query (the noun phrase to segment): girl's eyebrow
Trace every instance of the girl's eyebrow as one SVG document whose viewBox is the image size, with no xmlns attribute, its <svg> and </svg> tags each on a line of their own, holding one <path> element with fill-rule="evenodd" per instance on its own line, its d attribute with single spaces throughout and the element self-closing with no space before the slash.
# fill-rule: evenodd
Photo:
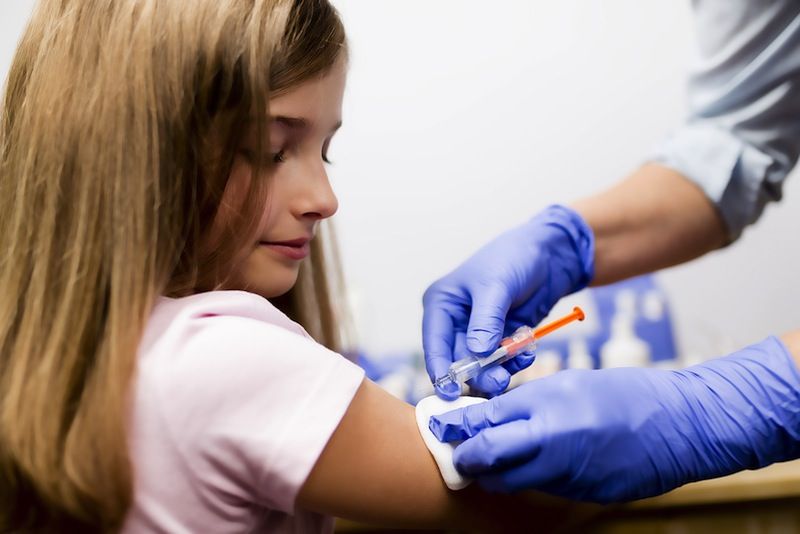
<svg viewBox="0 0 800 534">
<path fill-rule="evenodd" d="M 270 121 L 282 124 L 294 130 L 306 130 L 312 125 L 306 118 L 283 116 L 279 115 L 270 117 Z M 332 133 L 337 131 L 342 125 L 342 121 L 340 119 L 333 127 L 331 130 Z"/>
<path fill-rule="evenodd" d="M 271 122 L 276 122 L 284 125 L 292 129 L 300 130 L 308 128 L 309 123 L 306 119 L 297 117 L 279 116 L 273 116 L 269 118 Z"/>
</svg>

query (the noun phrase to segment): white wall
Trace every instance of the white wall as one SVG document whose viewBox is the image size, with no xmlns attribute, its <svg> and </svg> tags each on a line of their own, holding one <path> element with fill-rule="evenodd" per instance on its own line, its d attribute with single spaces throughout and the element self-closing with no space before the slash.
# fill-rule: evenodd
<svg viewBox="0 0 800 534">
<path fill-rule="evenodd" d="M 333 147 L 335 185 L 342 203 L 338 221 L 348 278 L 358 295 L 360 332 L 366 345 L 378 350 L 419 348 L 420 297 L 426 285 L 455 266 L 486 240 L 550 203 L 567 201 L 606 187 L 636 167 L 660 138 L 681 124 L 685 104 L 684 85 L 692 48 L 691 14 L 688 2 L 620 0 L 605 2 L 560 1 L 402 0 L 337 0 L 352 44 L 352 64 L 345 114 L 346 126 Z M 669 291 L 681 338 L 688 349 L 724 346 L 723 337 L 738 345 L 800 324 L 800 313 L 792 312 L 799 293 L 796 274 L 800 261 L 797 232 L 800 227 L 800 179 L 788 183 L 784 201 L 773 209 L 734 246 L 688 265 L 661 273 L 659 280 Z"/>
<path fill-rule="evenodd" d="M 36 0 L 0 0 L 0 77 L 4 81 L 14 53 L 16 45 L 34 5 Z"/>
<path fill-rule="evenodd" d="M 359 334 L 364 345 L 373 350 L 417 350 L 420 345 L 421 296 L 427 284 L 454 267 L 489 238 L 553 202 L 566 202 L 606 187 L 639 165 L 653 144 L 681 123 L 685 103 L 684 81 L 691 49 L 691 19 L 688 2 L 619 0 L 605 2 L 501 0 L 336 0 L 350 35 L 352 63 L 345 109 L 345 125 L 332 147 L 332 178 L 342 205 L 337 220 L 347 277 L 357 305 Z M 682 339 L 689 345 L 711 332 L 739 345 L 800 324 L 793 306 L 799 295 L 795 273 L 800 263 L 797 230 L 800 226 L 800 179 L 786 187 L 786 197 L 734 246 L 688 265 L 661 273 L 660 281 L 668 289 Z M 4 75 L 33 0 L 2 0 L 0 7 L 0 73 Z"/>
</svg>

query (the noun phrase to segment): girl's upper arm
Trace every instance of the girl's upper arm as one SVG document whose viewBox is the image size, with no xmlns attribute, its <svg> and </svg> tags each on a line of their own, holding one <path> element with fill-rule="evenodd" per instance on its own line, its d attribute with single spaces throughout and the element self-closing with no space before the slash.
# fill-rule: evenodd
<svg viewBox="0 0 800 534">
<path fill-rule="evenodd" d="M 529 530 L 534 525 L 538 528 L 563 524 L 569 519 L 574 519 L 577 505 L 535 493 L 515 496 L 483 493 L 475 484 L 462 491 L 454 492 L 447 489 L 432 458 L 418 431 L 413 408 L 385 392 L 375 384 L 365 379 L 298 495 L 297 505 L 303 508 L 367 523 L 406 527 L 452 526 L 483 531 Z"/>
</svg>

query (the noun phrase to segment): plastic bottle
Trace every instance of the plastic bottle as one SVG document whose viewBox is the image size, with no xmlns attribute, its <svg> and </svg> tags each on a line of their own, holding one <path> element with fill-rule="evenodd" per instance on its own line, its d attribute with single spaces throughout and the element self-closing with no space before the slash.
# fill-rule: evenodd
<svg viewBox="0 0 800 534">
<path fill-rule="evenodd" d="M 575 338 L 570 340 L 569 345 L 569 349 L 567 361 L 567 367 L 570 369 L 594 369 L 594 363 L 590 353 L 589 352 L 587 342 L 582 338 Z"/>
<path fill-rule="evenodd" d="M 628 291 L 622 291 L 617 297 L 617 310 L 611 324 L 611 334 L 609 340 L 600 348 L 600 360 L 602 368 L 625 367 L 640 367 L 647 366 L 650 361 L 650 349 L 648 344 L 636 336 L 634 328 L 635 314 L 635 295 Z"/>
</svg>

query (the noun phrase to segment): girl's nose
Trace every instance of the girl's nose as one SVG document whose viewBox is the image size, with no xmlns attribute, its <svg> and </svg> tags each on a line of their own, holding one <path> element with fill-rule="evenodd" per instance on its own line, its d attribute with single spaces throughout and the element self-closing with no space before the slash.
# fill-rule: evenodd
<svg viewBox="0 0 800 534">
<path fill-rule="evenodd" d="M 334 215 L 338 209 L 338 200 L 332 188 L 324 167 L 319 169 L 313 179 L 310 180 L 302 199 L 298 204 L 298 211 L 301 216 L 321 220 L 326 219 Z"/>
</svg>

